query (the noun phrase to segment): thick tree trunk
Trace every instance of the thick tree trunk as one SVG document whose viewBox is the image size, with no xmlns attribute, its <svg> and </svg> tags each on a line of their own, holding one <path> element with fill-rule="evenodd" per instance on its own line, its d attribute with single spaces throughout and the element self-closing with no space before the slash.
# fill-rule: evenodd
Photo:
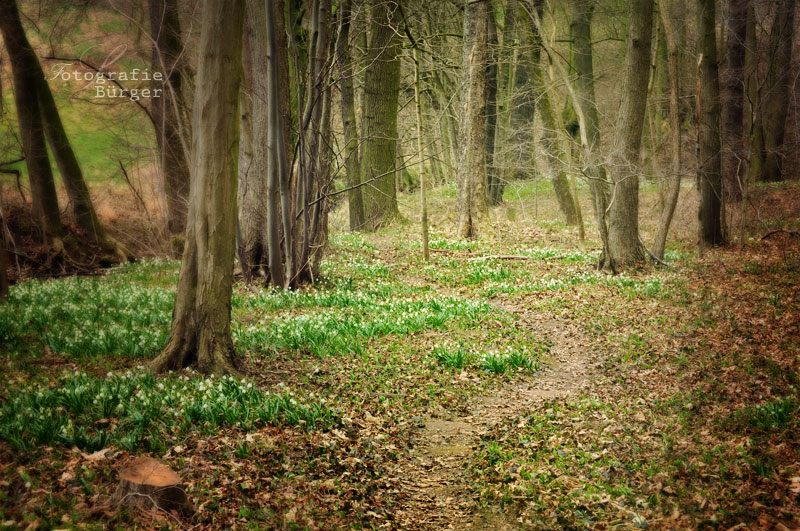
<svg viewBox="0 0 800 531">
<path fill-rule="evenodd" d="M 230 327 L 233 262 L 235 247 L 235 231 L 239 129 L 238 115 L 244 0 L 204 0 L 198 58 L 199 67 L 193 109 L 193 137 L 192 174 L 187 233 L 169 339 L 161 354 L 151 364 L 155 372 L 178 369 L 190 365 L 205 373 L 235 372 L 236 361 Z"/>
<path fill-rule="evenodd" d="M 771 30 L 769 49 L 769 64 L 764 88 L 763 107 L 763 131 L 765 158 L 762 180 L 771 182 L 783 180 L 784 143 L 788 110 L 790 81 L 789 77 L 794 25 L 795 0 L 778 0 L 774 20 Z"/>
<path fill-rule="evenodd" d="M 344 148 L 345 166 L 347 178 L 348 194 L 349 226 L 351 231 L 359 230 L 364 223 L 364 211 L 362 190 L 360 186 L 360 171 L 358 139 L 356 120 L 352 65 L 350 36 L 351 18 L 351 0 L 343 0 L 339 12 L 339 30 L 337 56 L 340 78 L 341 102 L 342 121 L 344 128 Z"/>
<path fill-rule="evenodd" d="M 750 0 L 728 0 L 728 8 L 726 44 L 727 67 L 725 73 L 725 97 L 723 110 L 724 116 L 722 169 L 725 198 L 739 201 L 742 196 L 742 184 L 746 167 L 744 148 L 744 130 L 745 79 L 744 70 L 746 48 L 747 6 Z"/>
<path fill-rule="evenodd" d="M 645 258 L 638 232 L 639 180 L 639 159 L 643 126 L 647 102 L 647 90 L 649 77 L 653 23 L 653 0 L 633 0 L 628 11 L 628 36 L 626 42 L 626 57 L 617 145 L 620 152 L 613 155 L 617 166 L 612 173 L 614 182 L 609 217 L 609 254 L 606 258 L 606 264 L 612 268 L 634 265 Z"/>
<path fill-rule="evenodd" d="M 43 119 L 39 102 L 37 77 L 42 72 L 34 52 L 25 35 L 20 19 L 15 0 L 0 0 L 0 27 L 12 67 L 14 90 L 20 133 L 31 189 L 34 216 L 38 221 L 43 232 L 45 242 L 59 252 L 63 249 L 63 231 L 55 186 L 46 146 Z"/>
<path fill-rule="evenodd" d="M 164 78 L 160 81 L 153 79 L 153 88 L 161 91 L 161 97 L 151 99 L 151 110 L 160 157 L 166 201 L 168 230 L 173 237 L 182 238 L 185 232 L 190 182 L 187 152 L 188 148 L 188 133 L 184 119 L 183 80 L 182 56 L 184 52 L 177 0 L 149 0 L 149 11 L 151 32 L 154 43 L 152 57 L 153 70 L 161 72 Z"/>
<path fill-rule="evenodd" d="M 680 59 L 683 40 L 683 34 L 681 17 L 683 13 L 683 0 L 667 0 L 660 8 L 661 19 L 664 27 L 667 47 L 670 91 L 669 96 L 669 120 L 671 132 L 671 174 L 668 181 L 667 195 L 661 217 L 654 244 L 653 253 L 659 260 L 663 261 L 667 237 L 679 196 L 681 180 L 681 154 L 682 150 L 680 108 Z"/>
<path fill-rule="evenodd" d="M 400 67 L 399 53 L 400 47 L 399 36 L 392 25 L 396 17 L 397 5 L 395 1 L 374 0 L 372 10 L 371 35 L 368 52 L 364 100 L 364 124 L 362 134 L 364 138 L 364 153 L 361 166 L 361 181 L 363 185 L 364 206 L 367 230 L 374 230 L 388 223 L 399 214 L 396 196 L 395 174 Z"/>
<path fill-rule="evenodd" d="M 724 243 L 722 227 L 722 194 L 721 161 L 720 114 L 720 94 L 716 47 L 716 20 L 714 0 L 699 0 L 698 9 L 698 26 L 699 30 L 698 45 L 701 56 L 698 66 L 699 70 L 698 108 L 699 124 L 698 160 L 699 222 L 699 243 L 701 250 L 706 246 L 714 246 Z"/>
<path fill-rule="evenodd" d="M 488 5 L 486 1 L 465 0 L 463 72 L 464 76 L 463 115 L 461 127 L 460 150 L 457 179 L 458 235 L 463 238 L 473 238 L 477 236 L 480 225 L 487 215 L 486 190 L 485 142 L 486 126 L 485 116 L 486 106 L 486 74 Z"/>
</svg>

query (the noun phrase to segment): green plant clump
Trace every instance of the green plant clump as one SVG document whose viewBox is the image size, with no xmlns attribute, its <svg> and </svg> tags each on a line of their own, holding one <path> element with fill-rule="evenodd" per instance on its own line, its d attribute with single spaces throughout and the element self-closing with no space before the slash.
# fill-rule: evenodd
<svg viewBox="0 0 800 531">
<path fill-rule="evenodd" d="M 204 378 L 192 373 L 158 378 L 146 371 L 128 371 L 121 374 L 110 374 L 105 378 L 97 378 L 81 372 L 62 376 L 53 386 L 30 385 L 10 390 L 0 409 L 0 437 L 21 450 L 28 450 L 38 445 L 61 445 L 93 451 L 112 444 L 131 451 L 143 448 L 153 451 L 164 451 L 166 443 L 192 430 L 214 430 L 222 426 L 250 430 L 260 425 L 273 424 L 301 425 L 307 428 L 325 428 L 335 423 L 335 413 L 323 404 L 302 400 L 289 391 L 273 393 L 259 389 L 249 382 L 229 376 Z"/>
</svg>

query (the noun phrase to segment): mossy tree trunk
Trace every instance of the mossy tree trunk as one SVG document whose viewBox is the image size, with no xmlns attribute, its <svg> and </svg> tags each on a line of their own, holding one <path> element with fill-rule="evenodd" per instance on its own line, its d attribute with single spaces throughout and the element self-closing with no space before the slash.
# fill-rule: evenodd
<svg viewBox="0 0 800 531">
<path fill-rule="evenodd" d="M 396 195 L 396 163 L 398 103 L 400 74 L 400 42 L 398 34 L 393 25 L 397 15 L 397 3 L 392 0 L 373 0 L 370 35 L 366 64 L 366 77 L 364 89 L 364 107 L 363 124 L 364 152 L 361 164 L 365 218 L 365 229 L 374 230 L 389 222 L 399 214 Z"/>
<path fill-rule="evenodd" d="M 205 373 L 222 373 L 236 371 L 236 362 L 230 325 L 238 173 L 239 119 L 238 113 L 241 67 L 242 29 L 245 0 L 204 0 L 198 58 L 199 67 L 193 107 L 193 136 L 192 175 L 186 239 L 169 339 L 161 354 L 152 362 L 151 368 L 157 372 L 192 366 Z"/>
</svg>

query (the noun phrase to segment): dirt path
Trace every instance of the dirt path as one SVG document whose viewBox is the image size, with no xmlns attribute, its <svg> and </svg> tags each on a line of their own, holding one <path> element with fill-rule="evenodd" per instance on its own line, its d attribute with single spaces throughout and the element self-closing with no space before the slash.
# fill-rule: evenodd
<svg viewBox="0 0 800 531">
<path fill-rule="evenodd" d="M 578 326 L 568 321 L 557 320 L 549 315 L 529 312 L 521 307 L 510 307 L 503 308 L 519 316 L 523 324 L 532 328 L 542 337 L 552 342 L 551 354 L 545 369 L 526 379 L 509 384 L 493 395 L 476 398 L 470 415 L 451 419 L 427 418 L 417 437 L 417 445 L 400 466 L 408 475 L 400 482 L 404 498 L 396 512 L 396 523 L 405 529 L 515 529 L 519 526 L 511 518 L 500 514 L 481 514 L 469 486 L 468 463 L 479 446 L 481 436 L 505 419 L 521 416 L 534 404 L 546 399 L 566 396 L 589 386 L 596 362 L 592 359 L 591 348 L 584 342 Z"/>
</svg>

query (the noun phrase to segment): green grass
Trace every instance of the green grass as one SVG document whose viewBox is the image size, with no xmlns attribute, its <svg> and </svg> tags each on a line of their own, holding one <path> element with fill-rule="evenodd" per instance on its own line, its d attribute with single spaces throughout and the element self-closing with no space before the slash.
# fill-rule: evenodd
<svg viewBox="0 0 800 531">
<path fill-rule="evenodd" d="M 266 424 L 301 425 L 308 428 L 326 427 L 336 422 L 334 413 L 322 404 L 301 400 L 289 391 L 279 394 L 262 391 L 249 382 L 228 376 L 204 378 L 193 374 L 173 375 L 158 379 L 149 372 L 129 371 L 121 374 L 110 374 L 104 379 L 81 373 L 65 375 L 50 385 L 34 384 L 7 389 L 5 400 L 0 407 L 0 436 L 19 450 L 28 450 L 38 445 L 48 446 L 59 445 L 93 451 L 113 444 L 130 451 L 141 449 L 163 453 L 167 442 L 174 441 L 190 430 L 212 431 L 221 426 L 235 426 L 247 430 Z"/>
</svg>

